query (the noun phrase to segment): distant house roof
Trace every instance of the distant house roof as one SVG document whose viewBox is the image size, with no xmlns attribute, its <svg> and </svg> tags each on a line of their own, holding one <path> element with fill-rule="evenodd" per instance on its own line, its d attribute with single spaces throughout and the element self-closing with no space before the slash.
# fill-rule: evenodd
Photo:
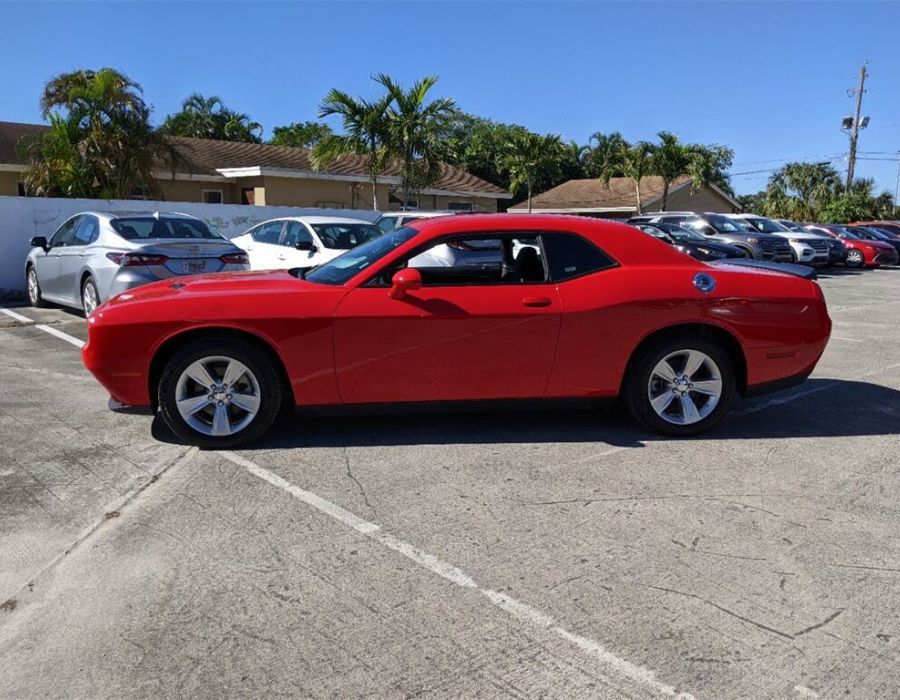
<svg viewBox="0 0 900 700">
<path fill-rule="evenodd" d="M 304 148 L 178 137 L 168 137 L 176 153 L 175 175 L 198 179 L 217 179 L 266 175 L 280 177 L 360 181 L 368 181 L 367 160 L 364 156 L 347 156 L 339 158 L 322 171 L 315 171 L 310 161 L 310 151 Z M 500 199 L 511 197 L 506 191 L 461 169 L 442 162 L 437 181 L 422 193 L 468 195 Z M 25 165 L 17 152 L 17 145 L 24 136 L 48 129 L 43 125 L 0 122 L 0 167 Z M 399 165 L 391 162 L 378 180 L 387 184 L 399 184 Z"/>
<path fill-rule="evenodd" d="M 632 212 L 637 210 L 637 200 L 635 180 L 625 177 L 610 178 L 608 187 L 599 178 L 576 179 L 570 180 L 532 198 L 532 209 L 549 213 L 567 212 L 580 213 Z M 658 176 L 647 176 L 641 179 L 641 190 L 642 204 L 645 209 L 663 196 L 663 179 Z M 683 176 L 671 184 L 669 190 L 670 194 L 682 188 L 690 185 L 691 179 Z M 509 211 L 518 211 L 527 210 L 527 200 L 512 207 Z M 736 206 L 739 204 L 717 187 L 709 185 L 716 191 Z"/>
</svg>

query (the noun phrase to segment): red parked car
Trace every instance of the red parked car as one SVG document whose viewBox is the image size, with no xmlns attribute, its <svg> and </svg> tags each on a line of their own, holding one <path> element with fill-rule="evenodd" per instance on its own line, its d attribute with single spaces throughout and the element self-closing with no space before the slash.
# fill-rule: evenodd
<svg viewBox="0 0 900 700">
<path fill-rule="evenodd" d="M 828 224 L 807 224 L 804 228 L 808 231 L 839 239 L 843 242 L 846 249 L 845 266 L 852 268 L 873 267 L 898 264 L 898 253 L 890 244 L 880 241 L 863 239 L 848 226 Z"/>
<path fill-rule="evenodd" d="M 623 398 L 633 415 L 648 427 L 668 435 L 691 435 L 715 425 L 726 413 L 734 395 L 753 395 L 799 383 L 811 373 L 826 346 L 831 326 L 821 288 L 814 281 L 775 271 L 699 262 L 629 226 L 581 217 L 512 215 L 472 216 L 423 220 L 370 241 L 310 271 L 301 270 L 200 275 L 148 285 L 113 298 L 89 317 L 89 339 L 83 351 L 84 364 L 111 393 L 111 406 L 153 407 L 182 440 L 203 446 L 229 447 L 263 436 L 286 404 L 300 407 L 500 399 Z M 453 257 L 424 254 L 437 246 L 451 247 Z"/>
</svg>

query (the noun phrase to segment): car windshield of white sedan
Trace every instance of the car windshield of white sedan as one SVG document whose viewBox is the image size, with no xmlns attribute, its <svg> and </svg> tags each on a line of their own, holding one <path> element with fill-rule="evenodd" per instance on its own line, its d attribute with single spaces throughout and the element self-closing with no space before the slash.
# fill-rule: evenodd
<svg viewBox="0 0 900 700">
<path fill-rule="evenodd" d="M 417 229 L 409 228 L 402 228 L 380 236 L 354 248 L 326 263 L 314 268 L 304 275 L 304 279 L 318 283 L 334 285 L 342 284 L 404 243 L 418 233 Z"/>
<path fill-rule="evenodd" d="M 344 250 L 349 250 L 381 236 L 384 232 L 375 225 L 366 223 L 354 224 L 345 224 L 331 223 L 327 224 L 311 224 L 313 228 L 326 248 Z"/>
<path fill-rule="evenodd" d="M 204 222 L 196 219 L 173 217 L 136 216 L 132 217 L 119 217 L 111 220 L 111 225 L 118 235 L 127 240 L 134 241 L 153 239 L 223 239 L 220 235 L 211 232 Z"/>
</svg>

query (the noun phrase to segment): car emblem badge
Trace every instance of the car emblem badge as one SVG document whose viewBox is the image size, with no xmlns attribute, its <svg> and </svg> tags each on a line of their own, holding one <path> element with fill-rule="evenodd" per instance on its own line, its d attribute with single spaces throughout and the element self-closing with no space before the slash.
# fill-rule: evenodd
<svg viewBox="0 0 900 700">
<path fill-rule="evenodd" d="M 693 284 L 701 293 L 710 293 L 715 289 L 716 285 L 715 279 L 711 275 L 704 273 L 697 273 L 693 278 Z"/>
</svg>

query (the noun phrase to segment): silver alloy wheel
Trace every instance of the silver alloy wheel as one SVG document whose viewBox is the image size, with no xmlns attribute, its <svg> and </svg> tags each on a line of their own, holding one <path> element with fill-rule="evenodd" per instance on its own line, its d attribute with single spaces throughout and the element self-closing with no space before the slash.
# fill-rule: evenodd
<svg viewBox="0 0 900 700">
<path fill-rule="evenodd" d="M 35 267 L 29 267 L 27 278 L 27 289 L 30 303 L 33 305 L 37 305 L 39 298 L 39 284 L 37 278 Z"/>
<path fill-rule="evenodd" d="M 846 258 L 847 262 L 855 266 L 863 263 L 864 259 L 862 253 L 859 251 L 854 249 L 849 251 Z"/>
<path fill-rule="evenodd" d="M 90 280 L 84 284 L 82 291 L 82 302 L 83 310 L 86 316 L 89 315 L 95 311 L 99 304 L 98 294 L 95 285 Z"/>
<path fill-rule="evenodd" d="M 714 410 L 722 395 L 723 384 L 720 370 L 712 358 L 700 351 L 693 349 L 685 349 L 670 353 L 658 362 L 651 373 L 648 385 L 648 398 L 653 409 L 659 417 L 670 423 L 678 425 L 690 425 L 704 419 Z"/>
<path fill-rule="evenodd" d="M 209 356 L 193 362 L 179 376 L 176 386 L 176 405 L 183 420 L 194 430 L 204 435 L 218 437 L 229 436 L 242 430 L 252 422 L 259 412 L 261 391 L 257 379 L 247 366 L 233 358 L 222 356 Z"/>
</svg>

